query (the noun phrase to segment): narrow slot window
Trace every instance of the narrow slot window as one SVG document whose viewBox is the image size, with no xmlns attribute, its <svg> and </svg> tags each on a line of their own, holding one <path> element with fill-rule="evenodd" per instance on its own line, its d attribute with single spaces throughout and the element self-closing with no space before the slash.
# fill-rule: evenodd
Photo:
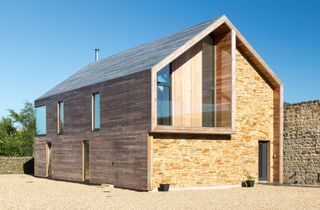
<svg viewBox="0 0 320 210">
<path fill-rule="evenodd" d="M 96 131 L 100 129 L 100 93 L 95 93 L 93 94 L 92 95 L 92 130 L 95 131 Z"/>
<path fill-rule="evenodd" d="M 214 127 L 215 125 L 215 115 L 214 117 L 215 107 L 214 101 L 215 95 L 215 79 L 214 60 L 215 62 L 214 55 L 214 43 L 213 39 L 209 36 L 204 39 L 202 43 L 203 44 L 202 77 L 202 127 Z"/>
<path fill-rule="evenodd" d="M 57 125 L 58 131 L 57 129 L 58 134 L 63 134 L 64 126 L 64 103 L 65 102 L 62 101 L 58 102 L 57 107 L 57 116 L 58 114 L 57 121 Z"/>
<path fill-rule="evenodd" d="M 161 70 L 157 73 L 157 124 L 160 125 L 171 125 L 172 123 L 171 108 L 171 67 L 172 66 L 168 65 Z"/>
</svg>

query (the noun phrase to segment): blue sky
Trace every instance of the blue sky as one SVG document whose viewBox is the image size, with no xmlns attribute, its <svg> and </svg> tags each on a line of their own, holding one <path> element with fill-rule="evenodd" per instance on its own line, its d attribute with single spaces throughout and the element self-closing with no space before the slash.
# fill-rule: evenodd
<svg viewBox="0 0 320 210">
<path fill-rule="evenodd" d="M 105 57 L 129 48 L 161 37 L 209 19 L 225 14 L 233 23 L 280 78 L 285 83 L 285 102 L 296 102 L 307 100 L 320 99 L 320 70 L 319 66 L 320 56 L 320 1 L 235 1 L 226 0 L 216 1 L 212 0 L 182 1 L 167 0 L 157 1 L 124 1 L 120 0 L 114 1 L 71 1 L 33 1 L 6 1 L 0 0 L 0 97 L 0 116 L 6 115 L 9 108 L 19 110 L 25 100 L 32 101 L 85 65 L 94 61 L 94 48 L 101 48 L 101 57 Z"/>
</svg>

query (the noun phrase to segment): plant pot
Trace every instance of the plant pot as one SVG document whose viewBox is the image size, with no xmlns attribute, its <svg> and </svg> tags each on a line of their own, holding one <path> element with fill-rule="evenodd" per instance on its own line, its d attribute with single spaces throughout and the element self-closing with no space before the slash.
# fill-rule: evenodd
<svg viewBox="0 0 320 210">
<path fill-rule="evenodd" d="M 247 187 L 246 181 L 242 181 L 241 184 L 242 187 Z"/>
<path fill-rule="evenodd" d="M 164 192 L 169 191 L 169 188 L 170 184 L 160 184 L 160 188 L 159 186 L 158 191 L 163 191 Z"/>
<path fill-rule="evenodd" d="M 255 182 L 254 180 L 247 180 L 246 183 L 247 187 L 253 187 Z"/>
</svg>

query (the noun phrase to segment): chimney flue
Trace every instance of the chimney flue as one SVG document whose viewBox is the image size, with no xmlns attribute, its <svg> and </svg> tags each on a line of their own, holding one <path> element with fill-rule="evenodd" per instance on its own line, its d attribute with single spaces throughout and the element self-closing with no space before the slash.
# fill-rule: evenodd
<svg viewBox="0 0 320 210">
<path fill-rule="evenodd" d="M 96 48 L 95 51 L 95 62 L 98 62 L 99 58 L 99 53 L 100 49 Z"/>
</svg>

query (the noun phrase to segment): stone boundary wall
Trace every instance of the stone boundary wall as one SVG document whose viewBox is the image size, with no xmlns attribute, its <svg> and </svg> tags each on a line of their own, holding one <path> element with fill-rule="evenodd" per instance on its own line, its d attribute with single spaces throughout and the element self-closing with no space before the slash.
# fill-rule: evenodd
<svg viewBox="0 0 320 210">
<path fill-rule="evenodd" d="M 33 174 L 34 168 L 34 164 L 33 157 L 4 157 L 0 156 L 0 174 Z"/>
<path fill-rule="evenodd" d="M 294 104 L 286 104 L 284 107 L 284 140 L 283 144 L 284 156 L 284 183 L 293 184 L 320 185 L 320 100 L 315 101 L 310 101 Z"/>
</svg>

